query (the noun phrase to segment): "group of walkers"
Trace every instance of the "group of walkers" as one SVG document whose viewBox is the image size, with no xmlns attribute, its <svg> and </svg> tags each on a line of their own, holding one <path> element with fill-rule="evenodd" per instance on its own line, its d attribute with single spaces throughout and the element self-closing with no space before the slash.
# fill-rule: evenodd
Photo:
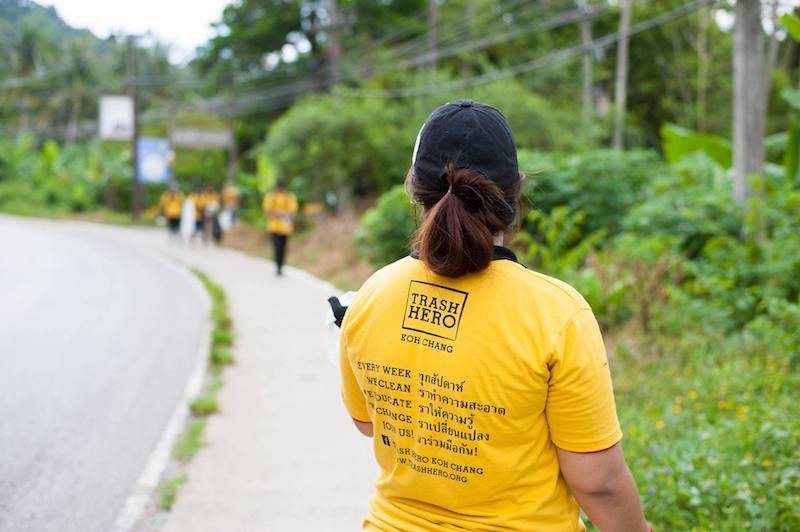
<svg viewBox="0 0 800 532">
<path fill-rule="evenodd" d="M 225 231 L 237 223 L 240 193 L 237 187 L 231 184 L 226 184 L 219 193 L 212 187 L 198 188 L 185 197 L 175 184 L 171 184 L 162 195 L 160 202 L 160 213 L 166 220 L 169 238 L 173 240 L 193 242 L 198 236 L 203 243 L 214 242 L 219 243 Z M 282 275 L 289 236 L 294 232 L 294 220 L 299 207 L 296 196 L 287 189 L 284 181 L 278 181 L 274 190 L 264 196 L 262 205 L 266 218 L 267 227 L 273 246 L 277 275 Z"/>
<path fill-rule="evenodd" d="M 199 237 L 203 243 L 221 241 L 223 232 L 235 223 L 239 201 L 239 190 L 234 186 L 229 184 L 222 188 L 221 194 L 211 187 L 197 188 L 185 197 L 175 184 L 171 184 L 162 195 L 160 202 L 160 213 L 166 220 L 170 240 L 186 240 L 192 242 Z"/>
</svg>

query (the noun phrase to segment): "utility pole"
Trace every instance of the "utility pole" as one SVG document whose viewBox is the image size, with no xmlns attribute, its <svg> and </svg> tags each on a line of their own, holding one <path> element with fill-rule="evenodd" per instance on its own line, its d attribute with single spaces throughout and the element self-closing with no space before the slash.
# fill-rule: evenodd
<svg viewBox="0 0 800 532">
<path fill-rule="evenodd" d="M 429 59 L 428 65 L 431 70 L 437 69 L 437 44 L 438 38 L 437 34 L 438 18 L 438 9 L 437 0 L 428 0 L 427 27 L 427 39 Z"/>
<path fill-rule="evenodd" d="M 128 84 L 129 92 L 133 105 L 133 131 L 131 147 L 132 175 L 132 213 L 134 221 L 138 220 L 140 216 L 142 208 L 142 189 L 138 174 L 138 157 L 139 121 L 138 80 L 138 65 L 135 40 L 135 36 L 130 35 L 127 39 L 127 54 Z"/>
<path fill-rule="evenodd" d="M 232 68 L 230 85 L 229 104 L 228 112 L 229 116 L 228 126 L 230 137 L 228 148 L 228 162 L 226 182 L 231 185 L 236 181 L 236 171 L 238 155 L 235 132 L 235 114 L 236 109 L 235 105 L 236 95 L 236 71 L 234 62 Z"/>
<path fill-rule="evenodd" d="M 763 37 L 761 17 L 761 2 L 757 0 L 738 0 L 735 9 L 733 84 L 734 96 L 734 144 L 734 182 L 733 201 L 743 206 L 750 194 L 747 179 L 751 176 L 761 176 L 764 159 L 764 147 L 763 143 L 764 131 L 763 78 L 764 70 Z"/>
<path fill-rule="evenodd" d="M 168 136 L 171 153 L 168 161 L 170 166 L 169 177 L 169 186 L 177 186 L 177 180 L 174 171 L 174 164 L 176 155 L 176 151 L 173 140 L 173 134 L 175 130 L 176 114 L 176 108 L 177 104 L 175 94 L 171 90 L 168 108 Z"/>
<path fill-rule="evenodd" d="M 711 15 L 708 8 L 701 8 L 698 12 L 698 30 L 697 41 L 698 63 L 697 86 L 696 124 L 699 132 L 706 132 L 706 106 L 708 82 L 708 67 L 709 63 L 708 42 L 708 26 Z"/>
<path fill-rule="evenodd" d="M 467 38 L 470 42 L 474 37 L 476 33 L 475 23 L 476 15 L 476 0 L 467 0 L 466 5 L 465 15 L 467 26 Z M 472 68 L 475 66 L 471 58 L 471 54 L 464 57 L 461 67 L 461 73 L 462 77 L 468 77 Z"/>
<path fill-rule="evenodd" d="M 621 14 L 619 28 L 619 40 L 617 44 L 617 57 L 615 91 L 615 124 L 613 136 L 613 148 L 620 150 L 624 149 L 624 126 L 626 110 L 627 77 L 628 73 L 628 51 L 630 20 L 633 0 L 621 0 Z"/>
<path fill-rule="evenodd" d="M 330 68 L 330 82 L 331 86 L 338 84 L 341 80 L 341 48 L 339 42 L 340 21 L 338 13 L 337 0 L 325 0 L 324 5 L 328 15 L 329 23 L 326 29 L 327 42 L 325 51 Z"/>
<path fill-rule="evenodd" d="M 592 97 L 593 73 L 592 63 L 593 59 L 592 55 L 593 50 L 585 49 L 582 58 L 582 104 L 581 113 L 584 130 L 590 126 L 593 113 Z M 582 12 L 582 14 L 579 24 L 582 46 L 587 47 L 592 40 L 592 33 L 588 9 L 587 8 L 587 0 L 578 0 L 578 4 Z"/>
</svg>

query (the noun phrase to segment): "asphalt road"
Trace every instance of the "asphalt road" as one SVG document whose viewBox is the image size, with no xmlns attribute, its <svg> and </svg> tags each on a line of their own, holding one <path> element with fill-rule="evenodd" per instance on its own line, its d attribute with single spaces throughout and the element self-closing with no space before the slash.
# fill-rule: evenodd
<svg viewBox="0 0 800 532">
<path fill-rule="evenodd" d="M 108 530 L 137 479 L 177 405 L 199 354 L 201 339 L 207 331 L 207 299 L 187 272 L 156 252 L 115 241 L 113 235 L 83 230 L 79 227 L 0 217 L 0 532 L 99 532 Z"/>
</svg>

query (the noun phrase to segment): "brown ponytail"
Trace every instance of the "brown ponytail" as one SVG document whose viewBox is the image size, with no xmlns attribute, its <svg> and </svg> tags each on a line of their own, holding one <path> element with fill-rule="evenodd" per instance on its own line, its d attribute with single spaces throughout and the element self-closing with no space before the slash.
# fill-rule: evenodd
<svg viewBox="0 0 800 532">
<path fill-rule="evenodd" d="M 495 234 L 506 231 L 514 222 L 515 214 L 519 207 L 520 178 L 505 193 L 491 180 L 478 171 L 448 163 L 440 186 L 435 188 L 416 181 L 412 172 L 408 176 L 409 192 L 415 201 L 422 204 L 425 211 L 424 220 L 416 236 L 416 244 L 420 259 L 434 272 L 443 276 L 454 278 L 485 269 L 493 259 Z"/>
</svg>

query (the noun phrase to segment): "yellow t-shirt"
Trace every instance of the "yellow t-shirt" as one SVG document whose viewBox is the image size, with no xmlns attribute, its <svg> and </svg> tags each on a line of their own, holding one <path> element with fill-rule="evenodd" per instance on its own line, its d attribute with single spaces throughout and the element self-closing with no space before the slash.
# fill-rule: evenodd
<svg viewBox="0 0 800 532">
<path fill-rule="evenodd" d="M 172 192 L 170 191 L 166 191 L 162 194 L 160 203 L 162 212 L 166 218 L 175 219 L 181 217 L 182 205 L 184 198 L 183 194 L 179 191 Z"/>
<path fill-rule="evenodd" d="M 239 199 L 240 194 L 238 188 L 232 185 L 226 185 L 223 189 L 222 193 L 222 197 L 223 203 L 226 207 L 232 208 L 237 206 Z"/>
<path fill-rule="evenodd" d="M 293 218 L 298 209 L 298 203 L 294 194 L 290 192 L 276 192 L 265 195 L 262 206 L 267 216 L 267 230 L 271 233 L 286 235 L 291 235 L 293 231 Z"/>
<path fill-rule="evenodd" d="M 192 192 L 189 196 L 193 203 L 195 208 L 195 220 L 202 220 L 206 202 L 206 194 L 201 192 Z"/>
<path fill-rule="evenodd" d="M 567 284 L 517 265 L 511 252 L 499 247 L 496 254 L 510 260 L 494 260 L 485 271 L 456 279 L 437 276 L 415 258 L 407 257 L 378 271 L 364 284 L 345 316 L 341 338 L 342 396 L 353 419 L 374 423 L 374 451 L 381 470 L 364 529 L 407 532 L 458 529 L 485 530 L 554 531 L 583 530 L 578 506 L 560 473 L 555 446 L 578 453 L 608 449 L 621 439 L 604 345 L 596 320 L 584 299 Z"/>
</svg>

